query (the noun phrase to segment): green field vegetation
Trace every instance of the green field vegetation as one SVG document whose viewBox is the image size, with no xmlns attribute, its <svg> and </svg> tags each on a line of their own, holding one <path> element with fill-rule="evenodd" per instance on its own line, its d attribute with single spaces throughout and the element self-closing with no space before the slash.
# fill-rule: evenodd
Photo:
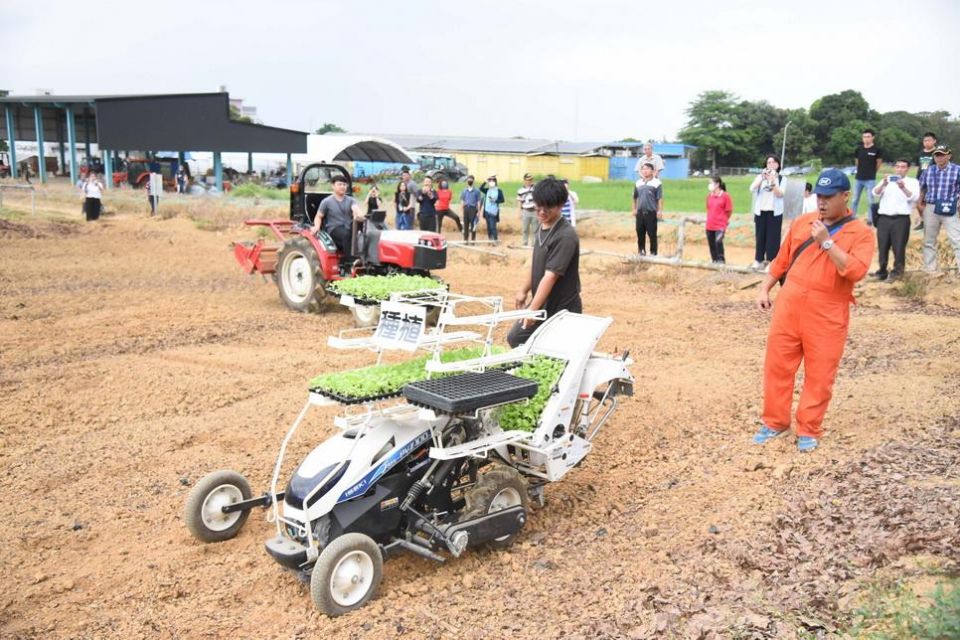
<svg viewBox="0 0 960 640">
<path fill-rule="evenodd" d="M 853 623 L 849 636 L 874 640 L 897 640 L 903 638 L 922 640 L 946 640 L 960 637 L 960 579 L 953 577 L 945 577 L 938 581 L 930 593 L 921 593 L 905 580 L 886 585 L 876 585 L 867 592 L 867 596 L 861 607 L 855 612 Z"/>
<path fill-rule="evenodd" d="M 572 181 L 569 187 L 578 194 L 580 201 L 579 209 L 611 211 L 630 211 L 634 184 L 630 181 L 607 181 L 599 183 Z M 707 194 L 708 178 L 664 179 L 664 211 L 680 213 L 705 213 L 705 201 Z M 735 213 L 749 213 L 751 200 L 749 186 L 754 176 L 738 176 L 724 179 L 733 201 Z M 504 190 L 507 198 L 504 205 L 507 211 L 517 210 L 516 193 L 522 182 L 504 182 L 500 184 Z M 396 180 L 379 184 L 388 210 L 393 213 L 393 195 L 396 189 Z M 452 185 L 455 203 L 459 201 L 459 194 L 466 185 L 462 182 Z M 357 198 L 364 198 L 367 192 L 367 186 L 363 184 Z M 814 176 L 807 175 L 804 180 L 813 180 Z"/>
</svg>

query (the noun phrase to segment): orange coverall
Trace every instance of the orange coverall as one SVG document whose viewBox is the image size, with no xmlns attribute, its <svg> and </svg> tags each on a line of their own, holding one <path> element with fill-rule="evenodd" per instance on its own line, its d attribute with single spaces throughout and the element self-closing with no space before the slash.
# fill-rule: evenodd
<svg viewBox="0 0 960 640">
<path fill-rule="evenodd" d="M 875 235 L 859 218 L 846 224 L 831 236 L 835 244 L 849 254 L 846 268 L 841 272 L 816 241 L 804 250 L 790 269 L 784 286 L 775 299 L 765 358 L 763 424 L 776 431 L 787 430 L 791 424 L 791 412 L 796 373 L 803 359 L 805 378 L 797 412 L 797 435 L 819 438 L 823 435 L 822 422 L 832 395 L 832 389 L 848 332 L 850 304 L 855 301 L 852 292 L 855 283 L 865 277 L 876 247 Z M 795 252 L 810 236 L 812 223 L 819 218 L 819 212 L 803 214 L 793 222 L 775 260 L 770 264 L 769 274 L 779 279 L 788 268 Z"/>
</svg>

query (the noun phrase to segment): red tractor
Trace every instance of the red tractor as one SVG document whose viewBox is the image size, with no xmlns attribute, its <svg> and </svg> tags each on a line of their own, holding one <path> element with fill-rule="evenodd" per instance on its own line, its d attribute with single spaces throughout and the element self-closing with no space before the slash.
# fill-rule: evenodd
<svg viewBox="0 0 960 640">
<path fill-rule="evenodd" d="M 354 193 L 351 175 L 342 166 L 331 164 L 311 164 L 302 170 L 290 190 L 290 220 L 247 220 L 245 225 L 269 227 L 278 242 L 268 244 L 262 238 L 255 242 L 234 243 L 234 255 L 246 273 L 271 274 L 278 287 L 281 300 L 291 309 L 303 312 L 321 312 L 329 283 L 337 280 L 364 275 L 389 275 L 398 273 L 429 276 L 431 270 L 445 268 L 447 243 L 442 235 L 433 232 L 391 230 L 386 228 L 382 217 L 370 216 L 365 223 L 354 223 L 352 255 L 341 254 L 330 236 L 323 230 L 316 234 L 311 231 L 313 220 L 321 201 L 332 194 L 333 177 L 346 178 L 349 193 Z"/>
</svg>

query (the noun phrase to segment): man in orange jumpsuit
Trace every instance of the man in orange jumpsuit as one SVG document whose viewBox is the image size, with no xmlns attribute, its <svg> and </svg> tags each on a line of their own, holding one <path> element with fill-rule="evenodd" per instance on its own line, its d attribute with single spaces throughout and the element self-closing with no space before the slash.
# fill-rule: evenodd
<svg viewBox="0 0 960 640">
<path fill-rule="evenodd" d="M 854 218 L 847 206 L 850 194 L 849 178 L 839 170 L 827 169 L 819 176 L 815 189 L 818 211 L 806 213 L 794 221 L 758 292 L 756 303 L 761 310 L 774 309 L 767 345 L 764 374 L 764 404 L 761 428 L 754 437 L 755 444 L 761 444 L 789 430 L 796 371 L 804 361 L 805 379 L 796 415 L 799 452 L 815 450 L 823 433 L 822 422 L 832 395 L 832 389 L 847 337 L 853 286 L 867 274 L 876 245 L 873 233 L 862 221 Z M 786 281 L 772 306 L 769 291 L 786 273 Z"/>
</svg>

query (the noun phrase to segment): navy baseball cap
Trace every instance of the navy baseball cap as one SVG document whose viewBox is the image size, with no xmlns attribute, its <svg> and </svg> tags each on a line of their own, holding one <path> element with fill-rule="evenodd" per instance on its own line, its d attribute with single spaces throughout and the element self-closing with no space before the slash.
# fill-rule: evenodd
<svg viewBox="0 0 960 640">
<path fill-rule="evenodd" d="M 841 170 L 831 168 L 823 171 L 817 179 L 813 192 L 815 195 L 832 196 L 841 192 L 850 191 L 850 182 L 847 176 Z"/>
</svg>

